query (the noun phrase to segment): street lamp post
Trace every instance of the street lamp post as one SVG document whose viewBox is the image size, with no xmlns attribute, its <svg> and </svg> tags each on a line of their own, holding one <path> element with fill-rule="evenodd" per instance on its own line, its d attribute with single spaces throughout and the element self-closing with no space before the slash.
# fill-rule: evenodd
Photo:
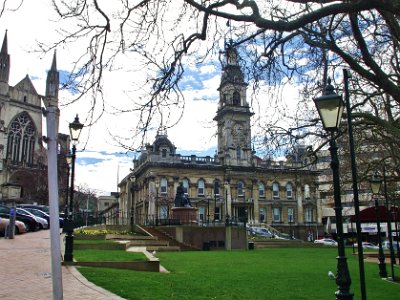
<svg viewBox="0 0 400 300">
<path fill-rule="evenodd" d="M 351 76 L 347 69 L 343 69 L 344 84 L 345 96 L 345 102 L 347 114 L 347 121 L 349 141 L 349 145 L 351 164 L 352 180 L 353 196 L 354 208 L 356 220 L 356 234 L 358 246 L 358 253 L 359 275 L 360 281 L 361 299 L 366 300 L 366 287 L 365 280 L 364 259 L 362 243 L 362 233 L 360 216 L 359 193 L 358 189 L 357 166 L 355 156 L 355 150 L 353 132 L 352 117 L 352 113 L 350 103 L 349 90 L 348 83 Z"/>
<path fill-rule="evenodd" d="M 335 138 L 335 134 L 338 130 L 344 106 L 344 103 L 341 96 L 337 95 L 334 91 L 334 89 L 329 80 L 327 85 L 325 87 L 323 95 L 314 99 L 314 101 L 323 124 L 324 129 L 330 133 L 329 148 L 331 156 L 331 166 L 333 177 L 334 199 L 338 246 L 337 268 L 336 283 L 339 289 L 335 293 L 337 300 L 352 300 L 354 294 L 350 292 L 351 280 L 348 268 L 347 261 L 345 254 L 345 250 L 343 228 L 342 208 L 340 188 L 339 162 L 337 152 L 337 146 Z"/>
<path fill-rule="evenodd" d="M 392 235 L 391 218 L 391 214 L 389 208 L 389 204 L 387 188 L 386 171 L 386 169 L 384 165 L 383 168 L 383 176 L 384 190 L 385 204 L 387 211 L 387 221 L 388 235 L 390 248 L 390 252 L 391 270 L 392 280 L 395 281 L 394 268 L 394 264 L 396 264 L 395 253 L 394 255 L 393 239 Z"/>
<path fill-rule="evenodd" d="M 379 274 L 381 278 L 386 278 L 387 276 L 386 266 L 385 262 L 385 258 L 382 246 L 381 236 L 380 221 L 380 213 L 377 194 L 378 195 L 380 191 L 381 181 L 381 179 L 378 173 L 375 173 L 370 181 L 371 189 L 373 194 L 376 195 L 374 202 L 375 204 L 376 218 L 377 226 L 378 244 L 379 248 L 378 255 L 379 264 L 378 262 L 379 270 Z"/>
<path fill-rule="evenodd" d="M 396 241 L 397 255 L 400 265 L 400 252 L 399 243 L 399 239 L 398 216 L 398 207 L 396 207 L 396 211 L 393 210 L 392 212 L 392 216 L 395 223 L 396 237 Z"/>
<path fill-rule="evenodd" d="M 66 232 L 65 251 L 64 258 L 64 262 L 73 262 L 73 215 L 72 217 L 73 211 L 73 207 L 74 185 L 75 167 L 76 149 L 76 143 L 78 142 L 81 130 L 82 130 L 83 126 L 79 121 L 78 115 L 76 115 L 74 122 L 69 124 L 70 133 L 70 137 L 73 144 L 72 148 L 71 163 L 71 176 L 69 204 L 68 219 Z"/>
</svg>

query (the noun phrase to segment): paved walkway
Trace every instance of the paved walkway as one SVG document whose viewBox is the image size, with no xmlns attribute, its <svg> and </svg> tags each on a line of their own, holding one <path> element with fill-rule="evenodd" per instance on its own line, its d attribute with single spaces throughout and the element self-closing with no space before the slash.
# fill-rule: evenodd
<svg viewBox="0 0 400 300">
<path fill-rule="evenodd" d="M 51 269 L 50 230 L 43 230 L 36 232 L 28 233 L 21 235 L 16 235 L 14 239 L 8 239 L 0 238 L 0 299 L 9 300 L 47 300 L 53 298 L 53 285 Z M 75 267 L 67 266 L 62 266 L 63 299 L 68 300 L 119 300 L 123 299 L 89 282 L 77 271 Z"/>
</svg>

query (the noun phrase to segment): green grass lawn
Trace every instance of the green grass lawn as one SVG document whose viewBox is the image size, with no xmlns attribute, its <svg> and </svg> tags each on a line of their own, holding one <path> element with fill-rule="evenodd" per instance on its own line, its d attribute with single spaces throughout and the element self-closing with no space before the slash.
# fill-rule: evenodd
<svg viewBox="0 0 400 300">
<path fill-rule="evenodd" d="M 337 248 L 324 248 L 282 248 L 248 251 L 225 251 L 171 252 L 157 253 L 161 263 L 171 273 L 154 273 L 101 268 L 94 268 L 80 267 L 79 271 L 92 282 L 124 298 L 137 300 L 152 299 L 186 299 L 190 300 L 211 299 L 286 300 L 316 300 L 335 299 L 336 284 L 334 280 L 327 278 L 328 271 L 336 272 L 336 264 Z M 398 300 L 400 293 L 400 285 L 379 279 L 377 263 L 365 263 L 367 299 Z M 352 280 L 351 290 L 355 295 L 354 300 L 360 299 L 358 264 L 357 256 L 351 256 L 351 250 L 347 249 L 348 262 Z M 400 277 L 400 270 L 396 265 L 395 274 Z M 388 264 L 388 273 L 391 266 Z"/>
</svg>

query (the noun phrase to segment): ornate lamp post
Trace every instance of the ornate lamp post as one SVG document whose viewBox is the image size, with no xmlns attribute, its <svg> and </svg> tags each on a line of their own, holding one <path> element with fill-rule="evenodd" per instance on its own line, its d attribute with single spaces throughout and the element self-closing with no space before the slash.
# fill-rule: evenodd
<svg viewBox="0 0 400 300">
<path fill-rule="evenodd" d="M 380 191 L 381 183 L 381 179 L 378 173 L 375 173 L 372 177 L 370 181 L 371 188 L 372 192 L 376 196 L 374 201 L 375 205 L 377 228 L 378 244 L 379 248 L 378 255 L 379 264 L 378 262 L 379 270 L 379 274 L 381 278 L 386 278 L 387 276 L 386 266 L 385 262 L 385 258 L 382 246 L 381 236 L 380 221 L 380 214 L 378 200 L 378 195 Z"/>
<path fill-rule="evenodd" d="M 73 215 L 72 217 L 73 211 L 73 207 L 74 185 L 75 167 L 76 151 L 76 145 L 79 139 L 80 134 L 82 129 L 84 125 L 79 122 L 78 114 L 76 115 L 75 120 L 69 124 L 70 133 L 70 137 L 73 144 L 72 148 L 71 163 L 71 178 L 69 204 L 68 219 L 66 233 L 65 251 L 64 258 L 64 262 L 73 262 Z"/>
<path fill-rule="evenodd" d="M 329 142 L 330 146 L 331 162 L 331 167 L 333 175 L 334 198 L 338 246 L 337 268 L 336 283 L 339 289 L 335 293 L 337 300 L 349 300 L 353 299 L 353 293 L 350 292 L 351 280 L 348 268 L 347 261 L 345 254 L 345 250 L 343 230 L 342 205 L 341 200 L 340 185 L 339 164 L 337 152 L 337 146 L 335 138 L 335 134 L 338 130 L 344 106 L 344 103 L 341 96 L 337 95 L 334 91 L 335 90 L 328 79 L 328 83 L 325 87 L 323 95 L 314 99 L 314 101 L 323 124 L 324 129 L 331 134 Z"/>
</svg>

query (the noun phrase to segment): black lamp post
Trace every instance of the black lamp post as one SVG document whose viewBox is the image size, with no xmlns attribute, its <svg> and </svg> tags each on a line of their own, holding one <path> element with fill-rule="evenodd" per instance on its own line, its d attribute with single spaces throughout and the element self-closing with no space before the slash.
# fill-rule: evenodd
<svg viewBox="0 0 400 300">
<path fill-rule="evenodd" d="M 79 121 L 78 115 L 76 115 L 74 122 L 69 124 L 70 133 L 70 137 L 73 144 L 72 148 L 71 163 L 71 178 L 69 204 L 68 219 L 66 232 L 65 251 L 64 258 L 64 262 L 73 262 L 73 215 L 72 217 L 73 211 L 73 207 L 74 185 L 75 165 L 76 151 L 76 143 L 78 142 L 79 138 L 83 125 Z"/>
<path fill-rule="evenodd" d="M 70 169 L 71 161 L 72 159 L 70 151 L 68 151 L 68 153 L 66 156 L 66 162 L 67 164 L 66 169 L 67 173 L 66 180 L 65 199 L 64 219 L 63 233 L 64 231 L 65 233 L 68 226 L 69 225 L 65 225 L 68 223 L 68 213 L 69 209 L 68 207 L 69 201 L 68 203 L 69 197 L 69 187 Z"/>
<path fill-rule="evenodd" d="M 399 219 L 398 214 L 398 206 L 397 206 L 395 211 L 392 212 L 393 216 L 393 220 L 395 221 L 396 239 L 397 252 L 398 262 L 400 266 L 400 253 L 399 240 L 399 236 L 398 219 Z"/>
<path fill-rule="evenodd" d="M 388 235 L 390 248 L 390 252 L 391 270 L 392 280 L 395 281 L 394 268 L 394 264 L 396 264 L 395 253 L 394 255 L 393 239 L 392 235 L 391 218 L 391 214 L 389 208 L 389 202 L 387 189 L 386 170 L 385 166 L 383 166 L 383 176 L 384 190 L 385 204 L 387 211 L 387 221 Z"/>
<path fill-rule="evenodd" d="M 378 242 L 379 249 L 378 253 L 378 257 L 379 263 L 378 262 L 379 270 L 379 274 L 381 278 L 386 278 L 387 276 L 386 266 L 385 262 L 385 258 L 382 246 L 381 236 L 380 221 L 380 213 L 377 194 L 378 195 L 379 194 L 381 185 L 381 179 L 378 173 L 375 173 L 370 181 L 371 189 L 374 195 L 376 195 L 374 202 L 375 204 L 376 217 Z"/>
<path fill-rule="evenodd" d="M 345 254 L 345 250 L 343 228 L 342 207 L 340 189 L 340 185 L 339 164 L 337 152 L 337 146 L 335 138 L 335 134 L 338 130 L 344 106 L 344 103 L 341 96 L 337 95 L 334 91 L 334 89 L 329 80 L 327 85 L 325 87 L 323 95 L 314 99 L 314 101 L 323 124 L 324 129 L 331 134 L 329 142 L 330 146 L 331 162 L 331 167 L 333 175 L 334 199 L 338 246 L 337 268 L 336 283 L 339 289 L 335 293 L 337 300 L 352 300 L 354 294 L 350 292 L 351 280 L 348 268 L 347 261 Z"/>
<path fill-rule="evenodd" d="M 356 220 L 356 234 L 358 246 L 358 255 L 359 273 L 360 283 L 361 299 L 366 300 L 366 287 L 365 280 L 364 259 L 362 243 L 362 234 L 360 214 L 359 196 L 358 185 L 357 170 L 357 166 L 355 156 L 355 150 L 353 132 L 352 117 L 352 113 L 350 104 L 349 89 L 349 79 L 351 76 L 347 69 L 343 69 L 344 84 L 345 96 L 345 102 L 347 114 L 347 121 L 349 141 L 349 145 L 351 164 L 352 180 L 353 198 L 354 208 Z"/>
</svg>

